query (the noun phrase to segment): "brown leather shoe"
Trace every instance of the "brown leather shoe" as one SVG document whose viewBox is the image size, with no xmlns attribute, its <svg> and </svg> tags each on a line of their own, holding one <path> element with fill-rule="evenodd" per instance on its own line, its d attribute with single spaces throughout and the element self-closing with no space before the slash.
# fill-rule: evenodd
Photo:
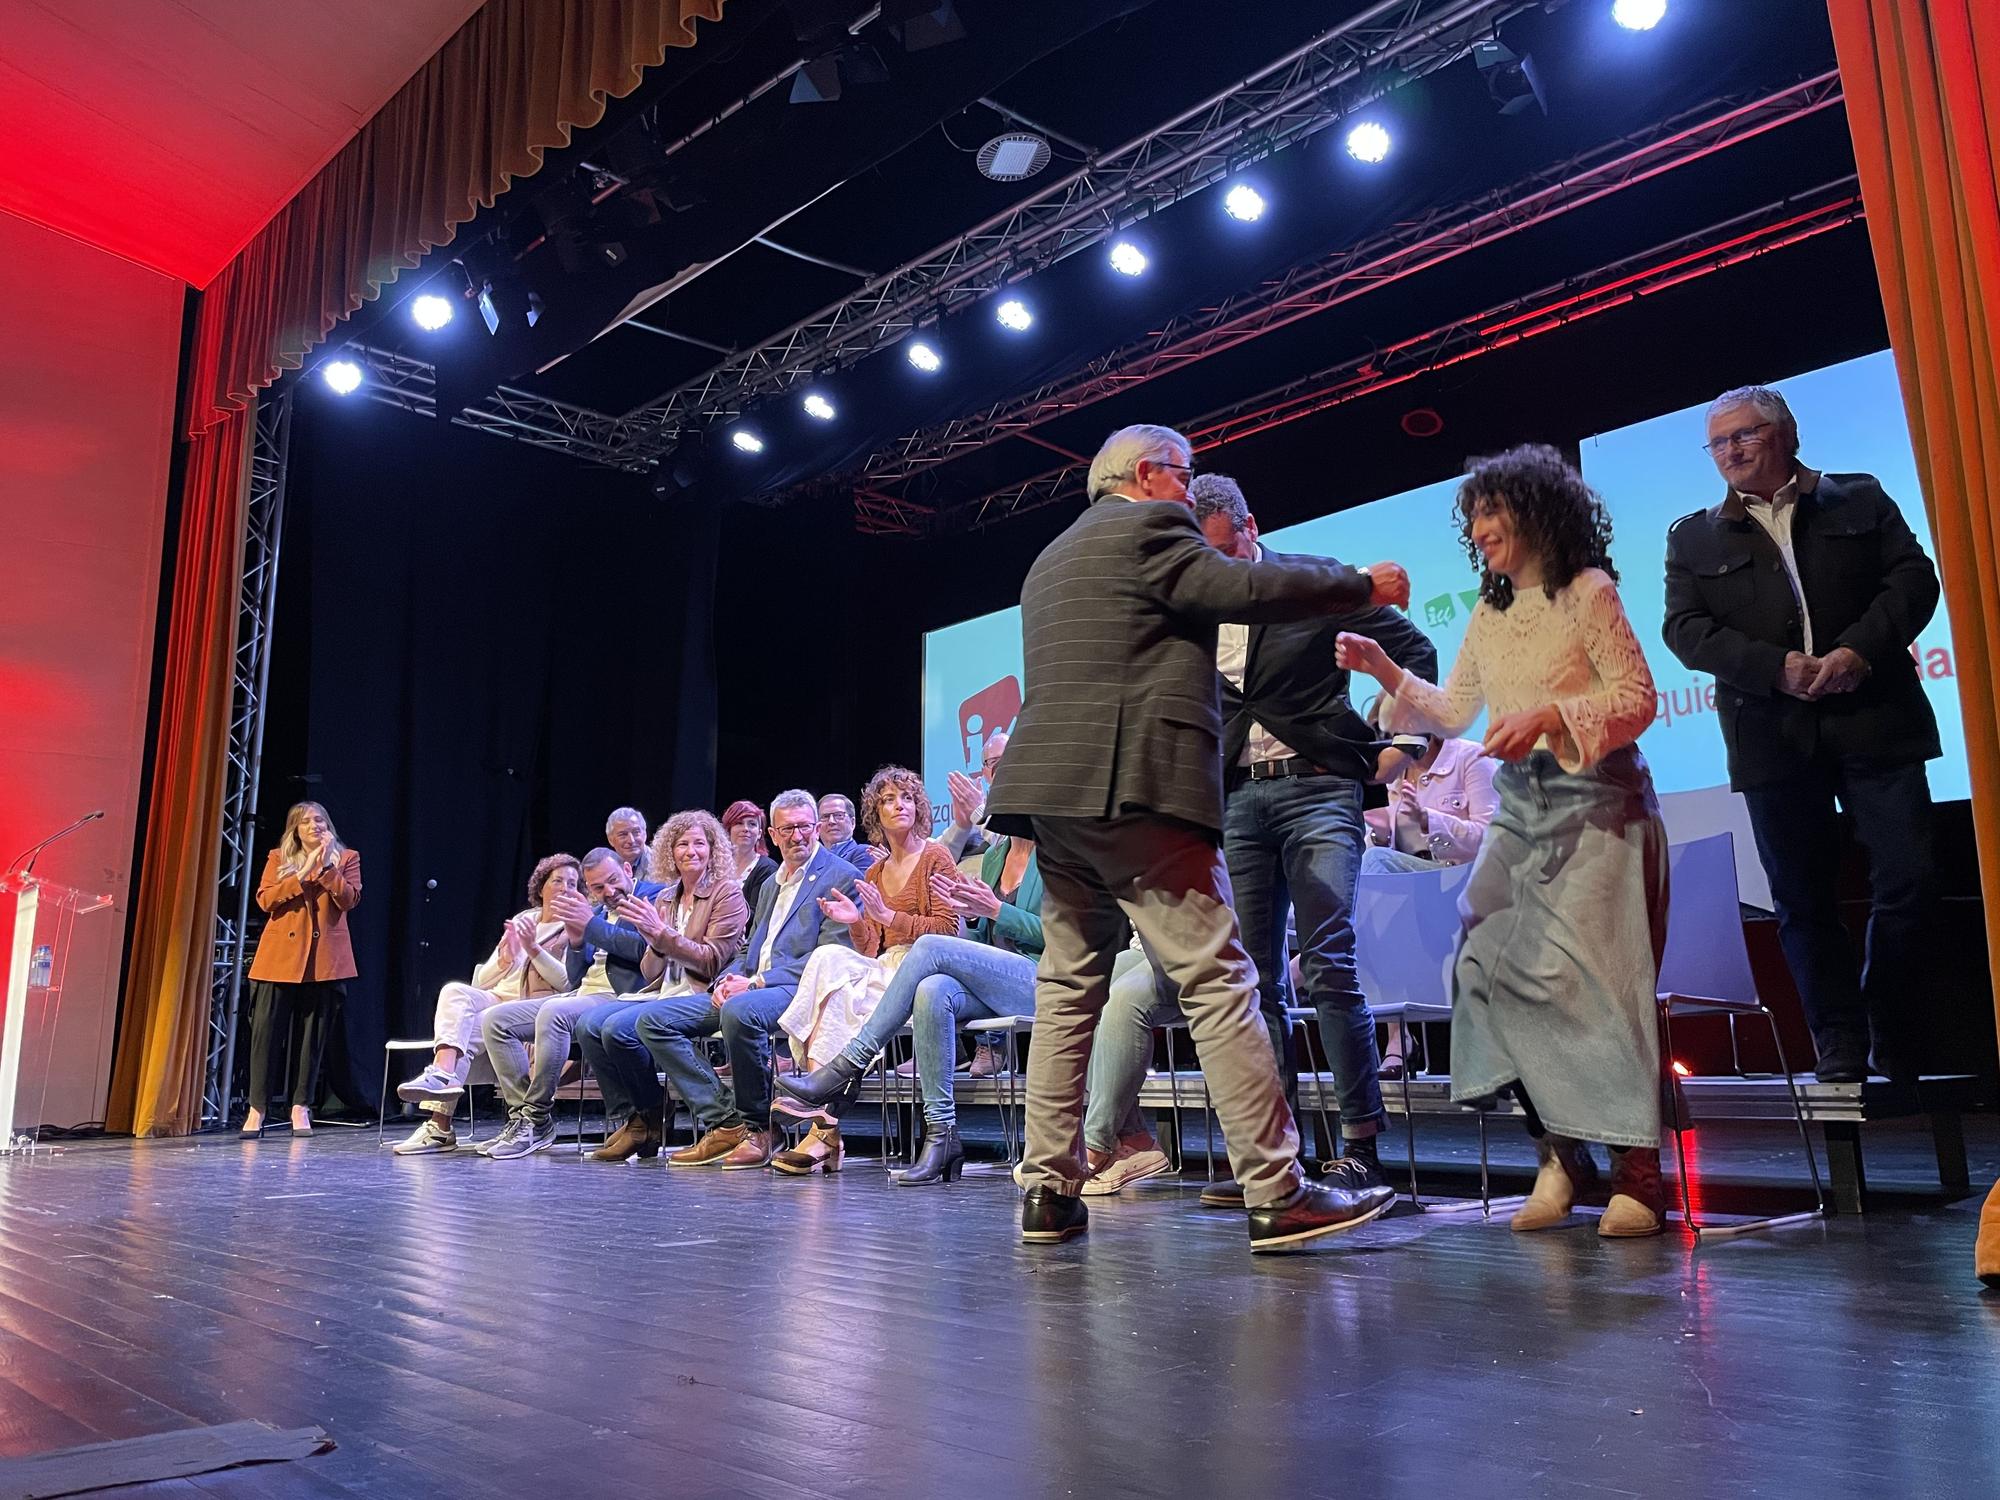
<svg viewBox="0 0 2000 1500">
<path fill-rule="evenodd" d="M 688 1167 L 720 1165 L 752 1135 L 747 1124 L 716 1128 L 704 1134 L 691 1146 L 667 1155 L 667 1165 Z"/>
<path fill-rule="evenodd" d="M 1996 1182 L 1984 1205 L 1976 1240 L 1975 1269 L 1980 1280 L 1988 1287 L 2000 1290 L 2000 1182 Z"/>
<path fill-rule="evenodd" d="M 787 1175 L 804 1176 L 818 1171 L 829 1175 L 840 1172 L 844 1150 L 838 1125 L 816 1124 L 798 1146 L 778 1153 L 770 1159 L 770 1165 L 774 1171 Z"/>
<path fill-rule="evenodd" d="M 761 1170 L 770 1164 L 772 1156 L 772 1139 L 769 1131 L 746 1130 L 737 1146 L 721 1160 L 722 1170 Z"/>
<path fill-rule="evenodd" d="M 590 1159 L 603 1162 L 621 1162 L 636 1156 L 646 1160 L 658 1155 L 664 1140 L 663 1120 L 657 1116 L 649 1117 L 645 1112 L 634 1112 L 601 1147 L 590 1153 Z"/>
</svg>

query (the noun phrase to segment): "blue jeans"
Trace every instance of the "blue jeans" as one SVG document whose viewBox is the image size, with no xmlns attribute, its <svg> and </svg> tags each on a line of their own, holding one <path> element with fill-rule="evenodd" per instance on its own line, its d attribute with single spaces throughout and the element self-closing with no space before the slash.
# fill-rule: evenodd
<svg viewBox="0 0 2000 1500">
<path fill-rule="evenodd" d="M 1365 839 L 1361 784 L 1342 776 L 1311 776 L 1240 782 L 1229 792 L 1224 817 L 1224 852 L 1244 942 L 1259 972 L 1259 1003 L 1296 1113 L 1297 1068 L 1283 1010 L 1289 988 L 1289 957 L 1286 942 L 1288 908 L 1296 907 L 1302 976 L 1334 1079 L 1343 1136 L 1374 1135 L 1387 1122 L 1379 1085 L 1375 1024 L 1357 980 L 1353 907 Z"/>
<path fill-rule="evenodd" d="M 792 986 L 750 988 L 718 1008 L 708 994 L 664 999 L 633 1007 L 602 1025 L 599 1045 L 609 1064 L 627 1078 L 642 1069 L 650 1081 L 656 1064 L 675 1093 L 687 1104 L 701 1133 L 746 1124 L 759 1131 L 768 1128 L 771 1105 L 771 1033 L 795 994 Z M 718 1033 L 723 1037 L 733 1076 L 726 1087 L 716 1075 L 698 1041 Z"/>
<path fill-rule="evenodd" d="M 1361 866 L 1361 873 L 1420 873 L 1445 868 L 1439 862 L 1426 857 L 1387 847 L 1371 845 L 1365 850 Z"/>
<path fill-rule="evenodd" d="M 1143 953 L 1128 948 L 1116 956 L 1108 998 L 1099 1016 L 1088 1067 L 1084 1136 L 1087 1149 L 1112 1154 L 1122 1136 L 1150 1133 L 1137 1102 L 1153 1056 L 1153 1027 L 1184 1019 L 1178 997 L 1167 982 L 1158 978 Z"/>
<path fill-rule="evenodd" d="M 1800 993 L 1803 1008 L 1819 1048 L 1872 1041 L 1880 1065 L 1884 1052 L 1903 1062 L 1930 968 L 1923 940 L 1924 919 L 1930 903 L 1932 810 L 1926 770 L 1922 763 L 1892 766 L 1826 757 L 1780 783 L 1746 789 L 1743 795 L 1777 910 L 1781 946 Z M 1837 907 L 1842 842 L 1835 801 L 1853 818 L 1855 835 L 1868 857 L 1871 900 L 1864 968 L 1857 969 L 1850 940 Z"/>
<path fill-rule="evenodd" d="M 607 1000 L 576 1017 L 573 1030 L 591 1074 L 597 1078 L 607 1119 L 626 1119 L 636 1113 L 653 1113 L 664 1103 L 653 1060 L 632 1029 L 639 1011 L 660 1001 Z"/>
<path fill-rule="evenodd" d="M 850 1062 L 864 1069 L 906 1023 L 914 1020 L 914 1054 L 922 1090 L 926 1123 L 933 1130 L 955 1124 L 953 1084 L 957 1030 L 966 1019 L 1034 1013 L 1036 960 L 972 940 L 928 934 L 918 938 L 888 984 L 871 1017 L 841 1054 Z"/>
</svg>

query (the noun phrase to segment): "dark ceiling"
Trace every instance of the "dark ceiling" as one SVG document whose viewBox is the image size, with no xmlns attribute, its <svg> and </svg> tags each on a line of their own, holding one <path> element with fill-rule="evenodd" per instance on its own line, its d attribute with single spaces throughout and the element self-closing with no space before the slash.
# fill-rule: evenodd
<svg viewBox="0 0 2000 1500">
<path fill-rule="evenodd" d="M 435 363 L 440 409 L 473 405 L 502 383 L 614 416 L 645 406 L 909 261 L 1220 91 L 1363 9 L 1355 0 L 958 0 L 945 12 L 905 0 L 849 34 L 868 7 L 829 0 L 733 0 L 726 22 L 650 76 L 646 86 L 352 322 L 345 338 Z M 990 295 L 958 308 L 922 333 L 946 361 L 932 376 L 911 367 L 900 335 L 864 358 L 829 362 L 742 409 L 704 415 L 658 457 L 655 478 L 707 498 L 839 503 L 866 462 L 914 432 L 1010 399 L 1296 267 L 1429 220 L 1620 139 L 1656 140 L 1665 122 L 1765 96 L 1834 67 L 1823 0 L 1671 0 L 1664 23 L 1641 35 L 1614 26 L 1608 0 L 1528 6 L 1504 22 L 1497 40 L 1526 59 L 1540 97 L 1503 114 L 1519 75 L 1494 80 L 1471 56 L 1406 83 L 1387 70 L 1369 80 L 1382 98 L 1174 203 L 1142 202 L 1139 222 L 1116 226 L 1152 257 L 1143 278 L 1112 273 L 1100 243 L 1036 268 L 1013 288 L 1037 318 L 1024 335 L 999 327 Z M 1091 451 L 1108 428 L 1140 418 L 1193 426 L 1220 407 L 1664 244 L 1844 180 L 1853 169 L 1843 112 L 1834 105 L 1642 181 L 1414 275 L 1384 279 L 1341 304 L 1018 432 L 979 431 L 956 457 L 897 487 L 939 523 L 971 514 L 975 501 Z M 402 310 L 418 289 L 465 286 L 457 263 L 544 308 L 535 327 L 512 321 L 494 338 L 470 307 L 439 334 L 420 334 Z M 976 146 L 1015 125 L 981 98 L 1046 128 L 1055 156 L 1041 176 L 1015 185 L 987 181 L 972 165 Z M 823 83 L 836 54 L 844 71 L 839 100 L 797 104 L 783 81 L 677 150 L 675 144 L 803 56 Z M 1365 168 L 1341 148 L 1348 122 L 1365 117 L 1385 123 L 1396 143 L 1386 163 Z M 1252 182 L 1270 205 L 1254 225 L 1222 214 L 1224 188 Z M 926 46 L 928 18 L 960 21 L 964 37 Z M 838 408 L 833 422 L 812 421 L 799 404 L 810 389 Z M 745 428 L 765 444 L 752 456 L 727 441 Z M 677 286 L 612 327 L 649 288 Z"/>
</svg>

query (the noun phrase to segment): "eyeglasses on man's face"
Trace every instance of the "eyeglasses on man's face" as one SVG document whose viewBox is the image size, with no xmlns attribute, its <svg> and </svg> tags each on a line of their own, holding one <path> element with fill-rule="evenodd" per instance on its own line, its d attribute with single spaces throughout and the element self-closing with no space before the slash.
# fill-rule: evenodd
<svg viewBox="0 0 2000 1500">
<path fill-rule="evenodd" d="M 1718 457 L 1730 448 L 1739 446 L 1746 447 L 1761 445 L 1772 424 L 1768 422 L 1760 422 L 1717 437 L 1700 446 L 1712 456 Z"/>
</svg>

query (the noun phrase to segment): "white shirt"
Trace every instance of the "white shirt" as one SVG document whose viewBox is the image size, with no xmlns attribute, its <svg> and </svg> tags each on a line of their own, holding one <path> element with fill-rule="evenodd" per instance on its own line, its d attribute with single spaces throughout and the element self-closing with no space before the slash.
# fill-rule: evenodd
<svg viewBox="0 0 2000 1500">
<path fill-rule="evenodd" d="M 776 875 L 777 891 L 771 912 L 765 941 L 758 955 L 755 973 L 761 974 L 769 965 L 776 940 L 786 920 L 798 901 L 806 879 L 814 867 L 826 855 L 823 846 L 815 844 L 811 858 L 789 879 L 785 873 L 788 867 L 781 863 Z"/>
<path fill-rule="evenodd" d="M 1800 472 L 1778 489 L 1769 501 L 1739 492 L 1738 497 L 1748 514 L 1767 532 L 1778 547 L 1798 605 L 1802 627 L 1803 653 L 1812 656 L 1814 646 L 1813 629 L 1793 549 L 1792 530 L 1802 478 L 1806 481 L 1803 491 L 1810 493 L 1817 485 L 1819 474 L 1802 466 Z"/>
<path fill-rule="evenodd" d="M 1219 626 L 1218 640 L 1217 669 L 1238 691 L 1242 692 L 1247 665 L 1249 626 L 1237 623 L 1224 623 Z M 1261 724 L 1253 720 L 1250 725 L 1244 749 L 1238 763 L 1246 766 L 1262 762 L 1294 758 L 1297 752 L 1272 736 Z M 1253 560 L 1260 561 L 1264 558 L 1261 544 L 1253 544 Z"/>
</svg>

